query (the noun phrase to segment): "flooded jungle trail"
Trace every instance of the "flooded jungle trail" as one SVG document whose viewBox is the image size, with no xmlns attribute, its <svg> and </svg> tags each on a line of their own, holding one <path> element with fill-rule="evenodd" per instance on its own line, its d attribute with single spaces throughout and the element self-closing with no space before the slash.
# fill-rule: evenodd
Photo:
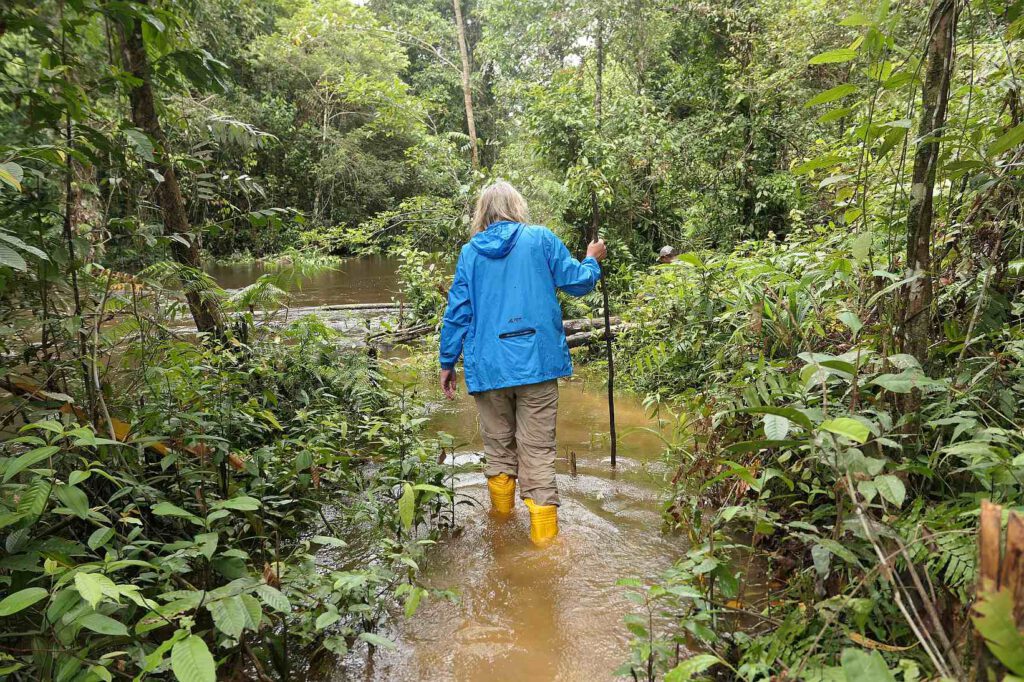
<svg viewBox="0 0 1024 682">
<path fill-rule="evenodd" d="M 561 532 L 555 544 L 538 550 L 528 540 L 529 517 L 520 500 L 513 518 L 502 520 L 490 516 L 484 477 L 480 472 L 457 477 L 457 495 L 474 503 L 458 506 L 459 533 L 443 541 L 427 555 L 422 579 L 428 587 L 455 591 L 457 600 L 431 599 L 410 620 L 398 615 L 393 630 L 385 633 L 399 645 L 395 652 L 378 649 L 372 662 L 361 658 L 332 679 L 403 680 L 608 680 L 627 657 L 629 637 L 622 616 L 635 609 L 616 582 L 621 577 L 654 577 L 684 551 L 681 541 L 660 533 L 664 467 L 659 460 L 664 444 L 657 434 L 642 429 L 656 427 L 635 399 L 621 395 L 616 402 L 621 435 L 617 470 L 609 468 L 606 395 L 599 384 L 576 379 L 561 382 L 558 424 L 558 483 L 562 500 L 559 516 Z M 481 447 L 473 401 L 463 387 L 455 403 L 439 402 L 429 427 L 454 436 L 458 462 L 479 460 Z M 576 452 L 576 474 L 570 470 L 568 453 Z"/>
<path fill-rule="evenodd" d="M 658 433 L 670 430 L 647 416 L 636 397 L 621 394 L 615 401 L 619 433 L 618 466 L 612 471 L 608 454 L 607 397 L 600 380 L 573 379 L 560 381 L 557 476 L 562 502 L 559 518 L 561 532 L 554 545 L 537 550 L 528 539 L 529 516 L 520 499 L 513 517 L 502 520 L 491 517 L 483 473 L 460 474 L 456 479 L 458 531 L 427 551 L 420 579 L 426 587 L 453 592 L 455 598 L 430 597 L 410 620 L 397 611 L 391 627 L 380 632 L 398 645 L 392 652 L 378 647 L 370 659 L 364 646 L 354 651 L 342 665 L 318 679 L 331 682 L 346 680 L 608 680 L 627 658 L 630 637 L 622 618 L 639 608 L 624 599 L 625 589 L 616 584 L 621 577 L 652 578 L 686 551 L 682 539 L 661 534 L 666 465 L 660 460 L 665 445 Z M 429 433 L 450 435 L 456 464 L 479 462 L 482 452 L 475 407 L 463 384 L 455 401 L 444 400 L 435 384 L 436 374 L 424 371 L 419 384 L 430 400 Z M 312 281 L 297 302 L 305 306 L 343 302 L 368 303 L 385 301 L 399 288 L 387 261 L 375 263 L 373 281 L 365 285 L 333 276 Z M 223 287 L 246 286 L 258 274 L 250 271 L 229 279 L 218 273 Z M 348 270 L 348 278 L 358 278 L 367 264 L 354 261 Z M 570 464 L 570 453 L 575 453 L 575 471 Z"/>
</svg>

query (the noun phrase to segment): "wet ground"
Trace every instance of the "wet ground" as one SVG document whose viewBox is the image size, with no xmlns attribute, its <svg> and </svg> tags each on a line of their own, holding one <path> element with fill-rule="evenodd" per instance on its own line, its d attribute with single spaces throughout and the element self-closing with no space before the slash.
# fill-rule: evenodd
<svg viewBox="0 0 1024 682">
<path fill-rule="evenodd" d="M 503 680 L 608 680 L 627 658 L 629 638 L 622 617 L 635 609 L 616 582 L 622 577 L 654 577 L 686 551 L 680 538 L 663 536 L 661 513 L 667 467 L 660 459 L 665 446 L 660 434 L 669 434 L 671 427 L 647 416 L 636 397 L 621 395 L 616 401 L 619 442 L 617 469 L 610 468 L 607 428 L 607 396 L 601 382 L 561 381 L 558 428 L 558 483 L 563 501 L 559 513 L 561 533 L 554 545 L 539 550 L 528 541 L 529 515 L 520 501 L 512 518 L 501 520 L 490 516 L 483 474 L 460 475 L 455 483 L 460 498 L 475 503 L 459 505 L 457 521 L 462 530 L 427 553 L 421 578 L 428 587 L 455 592 L 457 599 L 429 598 L 411 620 L 397 613 L 394 628 L 382 633 L 398 644 L 395 651 L 378 649 L 371 661 L 362 646 L 327 680 L 443 680 L 499 682 Z M 383 262 L 350 265 L 345 276 L 327 278 L 302 291 L 301 305 L 388 301 L 396 287 Z M 459 462 L 479 461 L 481 450 L 473 401 L 462 386 L 456 402 L 447 402 L 434 387 L 432 374 L 423 381 L 435 409 L 427 429 L 452 435 Z M 258 275 L 250 270 L 232 279 L 218 274 L 222 287 L 241 287 Z M 357 278 L 366 273 L 366 282 L 343 282 L 343 278 Z M 575 452 L 575 473 L 568 463 Z M 331 325 L 345 323 L 343 315 Z"/>
<path fill-rule="evenodd" d="M 561 534 L 553 546 L 538 550 L 528 540 L 529 516 L 520 501 L 513 518 L 502 520 L 489 515 L 484 475 L 468 474 L 457 479 L 457 491 L 478 503 L 460 506 L 458 520 L 463 532 L 436 547 L 425 562 L 423 580 L 430 587 L 456 591 L 457 602 L 437 598 L 424 604 L 412 619 L 398 618 L 396 628 L 386 634 L 399 644 L 396 651 L 378 650 L 372 663 L 356 656 L 332 679 L 501 681 L 506 680 L 607 680 L 628 655 L 629 638 L 622 617 L 636 608 L 624 598 L 624 589 L 615 584 L 620 577 L 652 577 L 671 564 L 685 549 L 679 538 L 667 537 L 660 532 L 665 466 L 660 460 L 663 445 L 656 420 L 649 419 L 635 398 L 620 396 L 616 402 L 620 439 L 617 470 L 609 468 L 606 395 L 601 386 L 572 379 L 561 384 L 558 429 L 558 482 L 562 498 L 559 515 Z M 463 390 L 455 403 L 442 403 L 429 427 L 455 436 L 460 461 L 478 460 L 481 447 L 472 400 Z M 576 475 L 571 474 L 568 453 L 576 452 Z"/>
</svg>

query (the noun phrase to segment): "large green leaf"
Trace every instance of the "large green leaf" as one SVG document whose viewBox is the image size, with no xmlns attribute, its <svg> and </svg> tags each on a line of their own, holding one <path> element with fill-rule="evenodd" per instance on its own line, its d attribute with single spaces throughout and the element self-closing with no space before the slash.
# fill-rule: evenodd
<svg viewBox="0 0 1024 682">
<path fill-rule="evenodd" d="M 55 492 L 59 500 L 77 516 L 84 519 L 89 517 L 90 508 L 87 494 L 80 488 L 76 486 L 66 485 L 60 485 L 55 488 Z"/>
<path fill-rule="evenodd" d="M 766 414 L 763 418 L 764 432 L 768 439 L 780 441 L 785 439 L 790 430 L 791 423 L 786 417 L 772 414 Z"/>
<path fill-rule="evenodd" d="M 23 272 L 27 270 L 27 264 L 23 257 L 11 248 L 5 244 L 0 244 L 0 265 L 9 267 L 15 270 Z"/>
<path fill-rule="evenodd" d="M 809 60 L 809 65 L 814 65 L 838 63 L 842 63 L 850 61 L 857 57 L 857 51 L 849 48 L 841 48 L 825 52 L 818 55 Z"/>
<path fill-rule="evenodd" d="M 771 414 L 784 417 L 808 430 L 813 429 L 813 424 L 808 416 L 795 408 L 767 406 L 754 406 L 735 410 L 737 413 L 758 414 Z"/>
<path fill-rule="evenodd" d="M 258 631 L 263 617 L 263 609 L 261 603 L 256 598 L 249 594 L 242 594 L 240 597 L 247 614 L 246 628 L 253 631 Z"/>
<path fill-rule="evenodd" d="M 6 597 L 0 602 L 0 617 L 5 617 L 23 610 L 26 608 L 47 597 L 48 593 L 46 589 L 38 587 L 32 587 L 21 590 Z"/>
<path fill-rule="evenodd" d="M 847 682 L 896 682 L 884 659 L 878 651 L 874 651 L 869 654 L 859 649 L 851 648 L 845 648 L 841 655 L 841 667 L 846 676 Z"/>
<path fill-rule="evenodd" d="M 363 632 L 359 634 L 359 638 L 374 646 L 392 650 L 397 648 L 394 642 L 387 638 L 370 632 Z"/>
<path fill-rule="evenodd" d="M 207 607 L 218 630 L 235 639 L 239 639 L 248 621 L 246 607 L 239 596 L 236 595 L 210 602 Z"/>
<path fill-rule="evenodd" d="M 866 442 L 870 436 L 870 432 L 868 428 L 858 420 L 846 417 L 841 417 L 836 419 L 826 420 L 820 425 L 821 429 L 840 435 L 847 437 L 860 443 Z"/>
<path fill-rule="evenodd" d="M 415 586 L 412 586 L 404 605 L 405 618 L 411 618 L 415 613 L 424 597 L 428 595 L 428 591 L 423 588 Z"/>
<path fill-rule="evenodd" d="M 4 472 L 3 481 L 5 483 L 22 471 L 34 465 L 39 462 L 48 458 L 60 451 L 59 446 L 43 446 L 29 451 L 21 455 L 9 463 Z"/>
<path fill-rule="evenodd" d="M 20 192 L 22 189 L 21 183 L 24 173 L 20 165 L 11 162 L 0 163 L 0 181 Z"/>
<path fill-rule="evenodd" d="M 286 613 L 291 611 L 291 605 L 287 596 L 277 589 L 269 585 L 261 584 L 255 590 L 260 599 L 269 607 L 277 611 Z"/>
<path fill-rule="evenodd" d="M 835 166 L 842 162 L 842 157 L 835 153 L 830 153 L 807 161 L 795 167 L 792 172 L 799 175 L 809 173 L 814 170 L 825 168 L 830 168 Z"/>
<path fill-rule="evenodd" d="M 201 553 L 209 560 L 213 557 L 219 542 L 219 534 L 215 532 L 211 533 L 203 533 L 195 535 L 195 541 Z"/>
<path fill-rule="evenodd" d="M 203 639 L 195 635 L 190 636 L 176 643 L 172 648 L 171 659 L 172 670 L 178 682 L 216 682 L 216 667 L 214 659 Z"/>
<path fill-rule="evenodd" d="M 1014 603 L 1012 591 L 1005 587 L 999 590 L 982 589 L 973 608 L 972 619 L 978 632 L 984 639 L 990 651 L 1004 666 L 1014 674 L 1024 676 L 1024 634 L 1016 628 L 1014 614 Z"/>
<path fill-rule="evenodd" d="M 687 659 L 681 662 L 664 676 L 664 682 L 688 682 L 692 680 L 693 676 L 707 670 L 722 661 L 716 656 L 708 654 L 698 654 Z"/>
<path fill-rule="evenodd" d="M 988 147 L 987 152 L 989 156 L 995 156 L 1012 148 L 1024 142 L 1024 124 L 1019 124 L 1002 135 L 998 138 Z"/>
<path fill-rule="evenodd" d="M 877 491 L 884 499 L 897 507 L 901 507 L 905 499 L 906 495 L 905 485 L 901 479 L 896 476 L 889 474 L 878 476 L 873 480 Z"/>
<path fill-rule="evenodd" d="M 407 529 L 411 528 L 413 522 L 415 509 L 415 497 L 416 493 L 410 484 L 405 483 L 403 487 L 403 493 L 398 502 L 398 507 L 399 517 L 403 528 Z"/>
<path fill-rule="evenodd" d="M 880 375 L 871 381 L 871 383 L 891 392 L 905 394 L 912 392 L 915 387 L 915 382 L 913 378 L 907 375 L 907 372 L 900 375 L 892 374 L 886 374 Z"/>
<path fill-rule="evenodd" d="M 315 620 L 314 625 L 317 630 L 322 630 L 336 623 L 341 617 L 333 605 L 329 605 L 327 610 L 320 614 Z"/>
<path fill-rule="evenodd" d="M 154 153 L 154 144 L 147 134 L 141 130 L 133 128 L 126 128 L 124 133 L 135 152 L 146 161 L 151 162 L 155 162 Z"/>
<path fill-rule="evenodd" d="M 813 97 L 803 105 L 807 108 L 812 107 L 817 105 L 831 102 L 857 92 L 858 88 L 852 84 L 842 84 L 824 91 Z"/>
<path fill-rule="evenodd" d="M 92 612 L 78 618 L 76 622 L 85 628 L 97 633 L 112 636 L 128 636 L 128 630 L 123 624 L 105 615 L 96 612 Z"/>
<path fill-rule="evenodd" d="M 97 573 L 90 573 L 81 571 L 76 573 L 74 578 L 75 586 L 82 598 L 95 609 L 105 594 L 117 594 L 117 590 L 115 584 L 107 576 Z"/>
<path fill-rule="evenodd" d="M 40 249 L 25 242 L 12 234 L 0 231 L 0 240 L 8 244 L 21 251 L 29 253 L 43 260 L 49 260 L 47 254 Z"/>
<path fill-rule="evenodd" d="M 217 502 L 212 505 L 214 509 L 228 509 L 242 511 L 253 511 L 259 509 L 261 502 L 253 497 L 243 495 L 226 500 Z"/>
<path fill-rule="evenodd" d="M 850 329 L 852 333 L 856 336 L 863 327 L 863 325 L 856 313 L 849 311 L 843 311 L 836 317 Z"/>
<path fill-rule="evenodd" d="M 152 512 L 158 516 L 170 516 L 184 518 L 198 525 L 203 525 L 203 521 L 193 514 L 169 502 L 160 502 L 152 508 Z"/>
</svg>

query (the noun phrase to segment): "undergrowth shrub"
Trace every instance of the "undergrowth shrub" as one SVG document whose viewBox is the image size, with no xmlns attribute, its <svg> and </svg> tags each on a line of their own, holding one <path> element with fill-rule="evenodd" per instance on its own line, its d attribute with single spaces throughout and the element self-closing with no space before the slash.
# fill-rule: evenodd
<svg viewBox="0 0 1024 682">
<path fill-rule="evenodd" d="M 448 496 L 434 446 L 419 437 L 420 407 L 410 387 L 391 381 L 362 355 L 342 350 L 333 332 L 315 318 L 305 318 L 283 329 L 256 334 L 250 343 L 200 344 L 162 336 L 125 358 L 138 368 L 137 390 L 108 395 L 112 434 L 81 423 L 67 396 L 43 392 L 20 411 L 25 423 L 0 444 L 0 522 L 4 535 L 0 580 L 7 596 L 0 604 L 5 640 L 0 670 L 14 679 L 110 679 L 114 676 L 166 676 L 172 667 L 178 679 L 208 679 L 215 667 L 301 678 L 324 653 L 339 654 L 358 644 L 391 646 L 377 631 L 398 601 L 411 615 L 428 592 L 414 583 L 417 556 L 439 526 L 450 522 Z"/>
<path fill-rule="evenodd" d="M 651 394 L 651 402 L 679 401 L 690 415 L 695 444 L 682 455 L 667 518 L 671 526 L 689 534 L 694 549 L 659 580 L 627 583 L 663 626 L 638 633 L 629 668 L 667 672 L 677 661 L 676 646 L 704 648 L 742 679 L 758 679 L 781 672 L 800 679 L 841 679 L 850 665 L 879 665 L 909 681 L 935 668 L 921 647 L 906 614 L 932 628 L 937 617 L 950 630 L 949 643 L 936 642 L 947 665 L 966 665 L 959 643 L 970 635 L 968 612 L 975 582 L 976 511 L 982 498 L 1019 506 L 1024 478 L 1021 357 L 1024 335 L 1013 307 L 994 305 L 976 319 L 969 343 L 957 325 L 946 324 L 950 334 L 934 346 L 927 365 L 896 351 L 886 304 L 900 290 L 901 276 L 870 268 L 865 252 L 845 235 L 801 234 L 779 244 L 743 244 L 730 253 L 689 253 L 647 275 L 637 286 L 627 320 L 637 323 L 619 343 L 619 362 L 628 383 Z M 977 307 L 978 277 L 975 290 L 965 285 L 940 292 L 938 305 L 952 316 Z"/>
</svg>

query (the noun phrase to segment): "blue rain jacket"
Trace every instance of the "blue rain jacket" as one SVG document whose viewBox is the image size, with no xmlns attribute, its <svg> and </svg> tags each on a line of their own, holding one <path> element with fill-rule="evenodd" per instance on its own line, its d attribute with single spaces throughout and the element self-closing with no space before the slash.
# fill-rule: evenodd
<svg viewBox="0 0 1024 682">
<path fill-rule="evenodd" d="M 563 329 L 561 309 L 556 296 L 556 288 L 576 297 L 592 291 L 601 274 L 601 267 L 595 259 L 588 257 L 581 262 L 573 258 L 561 240 L 545 227 L 501 221 L 478 233 L 462 248 L 449 294 L 441 333 L 440 362 L 443 369 L 452 369 L 460 355 L 464 355 L 465 378 L 470 393 L 531 384 L 571 375 L 572 364 Z"/>
</svg>

